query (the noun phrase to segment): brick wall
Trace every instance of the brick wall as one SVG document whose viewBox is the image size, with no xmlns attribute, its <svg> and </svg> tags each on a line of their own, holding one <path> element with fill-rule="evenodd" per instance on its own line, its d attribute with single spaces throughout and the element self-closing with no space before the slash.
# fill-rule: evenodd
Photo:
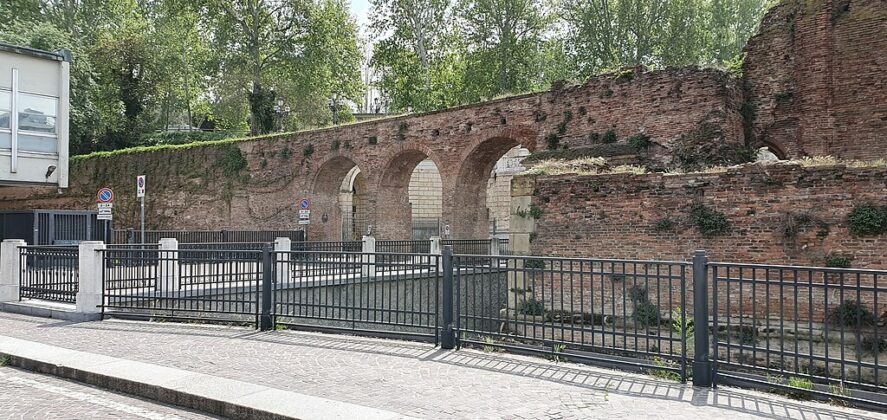
<svg viewBox="0 0 887 420">
<path fill-rule="evenodd" d="M 760 32 L 747 43 L 744 69 L 747 106 L 746 113 L 754 116 L 751 135 L 757 143 L 771 144 L 789 158 L 810 155 L 830 155 L 856 159 L 876 159 L 885 157 L 884 135 L 887 130 L 887 85 L 884 75 L 887 64 L 887 6 L 883 0 L 788 0 L 771 9 L 761 25 Z"/>
<path fill-rule="evenodd" d="M 535 231 L 530 247 L 533 254 L 671 260 L 689 260 L 696 249 L 704 249 L 717 261 L 824 266 L 828 254 L 852 257 L 852 266 L 858 268 L 887 268 L 887 236 L 855 237 L 848 232 L 847 216 L 856 203 L 867 202 L 882 206 L 887 204 L 887 167 L 853 168 L 842 166 L 802 167 L 796 164 L 749 165 L 733 168 L 724 173 L 673 175 L 665 174 L 532 177 L 524 176 L 514 183 L 514 201 L 526 208 L 528 203 L 541 209 L 541 217 L 530 222 L 528 231 Z M 690 220 L 690 209 L 694 200 L 725 214 L 730 226 L 726 234 L 709 238 L 703 237 Z M 672 220 L 673 228 L 663 231 L 656 228 L 661 219 Z"/>
</svg>

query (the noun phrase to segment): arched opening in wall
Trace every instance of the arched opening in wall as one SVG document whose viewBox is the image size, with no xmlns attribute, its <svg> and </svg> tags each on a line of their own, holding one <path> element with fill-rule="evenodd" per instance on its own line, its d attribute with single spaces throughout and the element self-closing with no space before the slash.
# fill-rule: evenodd
<svg viewBox="0 0 887 420">
<path fill-rule="evenodd" d="M 437 165 L 421 150 L 404 150 L 392 157 L 383 170 L 375 198 L 376 202 L 375 223 L 373 230 L 377 239 L 400 240 L 415 238 L 414 230 L 418 236 L 420 230 L 418 225 L 414 226 L 414 214 L 423 221 L 436 218 L 442 203 L 441 183 Z"/>
<path fill-rule="evenodd" d="M 765 143 L 757 149 L 755 156 L 755 162 L 765 162 L 783 160 L 787 160 L 787 155 L 777 146 L 773 144 L 769 143 Z"/>
<path fill-rule="evenodd" d="M 310 225 L 307 225 L 308 240 L 359 240 L 365 230 L 366 222 L 369 218 L 367 212 L 366 184 L 364 176 L 355 162 L 346 157 L 339 156 L 329 160 L 323 164 L 315 177 L 311 199 Z"/>
<path fill-rule="evenodd" d="M 458 189 L 454 195 L 451 226 L 454 237 L 460 239 L 485 238 L 492 234 L 506 237 L 510 229 L 510 208 L 511 204 L 510 187 L 512 177 L 525 169 L 520 164 L 521 159 L 532 151 L 525 148 L 515 139 L 504 137 L 489 138 L 472 150 L 460 168 L 457 181 Z"/>
<path fill-rule="evenodd" d="M 426 240 L 434 236 L 440 236 L 442 211 L 442 183 L 439 170 L 433 160 L 426 158 L 417 164 L 411 173 L 408 189 L 409 202 L 411 210 L 411 232 L 410 239 L 417 240 Z"/>
</svg>

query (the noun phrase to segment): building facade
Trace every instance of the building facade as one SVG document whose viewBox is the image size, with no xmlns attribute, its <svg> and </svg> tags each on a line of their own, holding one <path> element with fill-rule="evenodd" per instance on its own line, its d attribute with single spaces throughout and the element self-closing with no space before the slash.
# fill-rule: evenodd
<svg viewBox="0 0 887 420">
<path fill-rule="evenodd" d="M 70 52 L 64 51 L 53 53 L 0 43 L 0 186 L 29 186 L 36 185 L 68 188 L 69 128 L 69 78 L 71 57 Z"/>
</svg>

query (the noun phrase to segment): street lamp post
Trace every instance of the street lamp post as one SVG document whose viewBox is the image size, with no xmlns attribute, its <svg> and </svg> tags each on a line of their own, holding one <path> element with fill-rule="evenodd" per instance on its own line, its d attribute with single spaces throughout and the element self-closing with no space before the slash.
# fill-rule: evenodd
<svg viewBox="0 0 887 420">
<path fill-rule="evenodd" d="M 336 98 L 335 94 L 330 97 L 329 106 L 330 109 L 332 114 L 332 121 L 334 125 L 338 125 L 338 111 Z"/>
<path fill-rule="evenodd" d="M 278 99 L 276 105 L 274 106 L 274 110 L 277 117 L 278 131 L 283 132 L 283 119 L 290 113 L 291 109 L 289 106 L 284 106 L 284 102 L 283 99 Z"/>
</svg>

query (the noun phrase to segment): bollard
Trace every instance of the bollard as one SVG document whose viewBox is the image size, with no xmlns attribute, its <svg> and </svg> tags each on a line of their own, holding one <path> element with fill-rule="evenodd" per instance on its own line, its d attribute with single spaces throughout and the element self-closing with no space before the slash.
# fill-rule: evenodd
<svg viewBox="0 0 887 420">
<path fill-rule="evenodd" d="M 693 300 L 694 304 L 695 352 L 693 363 L 693 386 L 712 387 L 712 366 L 709 355 L 708 289 L 707 258 L 704 250 L 698 250 L 694 252 L 693 263 Z"/>
<path fill-rule="evenodd" d="M 453 294 L 453 251 L 452 246 L 448 245 L 443 248 L 442 257 L 443 272 L 442 297 L 442 316 L 441 349 L 455 349 L 455 343 L 454 319 Z"/>
<path fill-rule="evenodd" d="M 263 247 L 262 254 L 262 276 L 261 299 L 261 311 L 259 323 L 259 328 L 262 332 L 274 329 L 273 320 L 271 314 L 273 295 L 273 256 L 271 244 L 267 244 Z"/>
</svg>

